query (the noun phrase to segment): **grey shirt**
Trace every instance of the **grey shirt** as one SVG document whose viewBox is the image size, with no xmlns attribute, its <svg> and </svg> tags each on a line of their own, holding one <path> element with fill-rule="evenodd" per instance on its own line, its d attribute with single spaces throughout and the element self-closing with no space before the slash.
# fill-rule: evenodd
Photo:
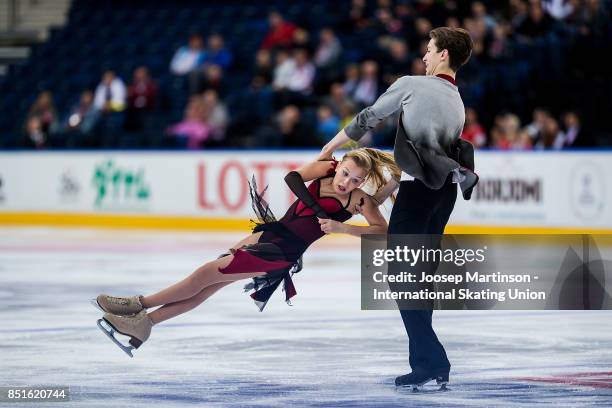
<svg viewBox="0 0 612 408">
<path fill-rule="evenodd" d="M 464 106 L 456 85 L 446 79 L 435 76 L 404 76 L 395 81 L 388 89 L 373 105 L 362 110 L 344 129 L 348 137 L 356 141 L 387 117 L 400 111 L 400 118 L 394 148 L 395 161 L 405 173 L 423 182 L 428 188 L 436 190 L 441 188 L 451 173 L 453 181 L 458 183 L 465 199 L 470 199 L 472 191 L 478 180 L 478 175 L 474 171 L 474 153 L 473 146 L 460 138 L 465 119 Z"/>
<path fill-rule="evenodd" d="M 464 125 L 465 117 L 464 106 L 457 87 L 448 80 L 435 76 L 403 76 L 396 80 L 387 90 L 373 105 L 362 110 L 344 129 L 348 137 L 354 140 L 358 140 L 368 131 L 372 129 L 384 119 L 401 109 L 403 113 L 403 126 L 408 139 L 418 148 L 429 148 L 440 154 L 448 154 L 450 146 L 460 137 Z"/>
</svg>

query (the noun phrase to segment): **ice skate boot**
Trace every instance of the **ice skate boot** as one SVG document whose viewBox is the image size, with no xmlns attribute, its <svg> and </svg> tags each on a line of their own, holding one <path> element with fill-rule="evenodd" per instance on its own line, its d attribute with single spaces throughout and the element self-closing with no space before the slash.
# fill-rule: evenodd
<svg viewBox="0 0 612 408">
<path fill-rule="evenodd" d="M 448 388 L 446 387 L 449 382 L 449 373 L 443 373 L 445 374 L 440 374 L 435 376 L 436 384 L 440 386 L 440 390 L 445 390 Z"/>
<path fill-rule="evenodd" d="M 132 350 L 139 348 L 149 337 L 153 324 L 146 312 L 143 310 L 137 314 L 130 316 L 122 316 L 106 313 L 103 318 L 97 321 L 98 326 L 111 340 L 127 354 L 133 358 Z M 115 336 L 115 332 L 130 337 L 129 345 L 122 344 Z"/>
<path fill-rule="evenodd" d="M 432 376 L 423 372 L 416 372 L 414 371 L 406 375 L 398 376 L 395 380 L 395 385 L 398 387 L 403 387 L 410 388 L 414 392 L 420 391 L 425 384 L 433 380 Z"/>
<path fill-rule="evenodd" d="M 396 378 L 395 383 L 397 387 L 403 387 L 408 388 L 413 392 L 432 392 L 445 391 L 450 390 L 446 387 L 449 381 L 449 375 L 448 368 L 444 370 L 431 371 L 417 370 L 405 375 L 400 376 Z M 423 386 L 434 379 L 439 388 L 431 389 L 425 389 Z"/>
<path fill-rule="evenodd" d="M 144 309 L 141 302 L 142 296 L 120 297 L 116 297 L 102 294 L 91 301 L 92 304 L 103 312 L 118 315 L 127 316 L 136 314 Z"/>
</svg>

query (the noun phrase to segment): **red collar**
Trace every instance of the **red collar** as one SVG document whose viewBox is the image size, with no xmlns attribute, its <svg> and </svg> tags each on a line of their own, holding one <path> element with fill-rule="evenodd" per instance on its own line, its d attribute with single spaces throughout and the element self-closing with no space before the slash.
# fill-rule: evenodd
<svg viewBox="0 0 612 408">
<path fill-rule="evenodd" d="M 436 76 L 443 79 L 447 80 L 452 83 L 452 84 L 456 86 L 456 82 L 454 78 L 448 75 L 444 74 L 437 74 Z"/>
</svg>

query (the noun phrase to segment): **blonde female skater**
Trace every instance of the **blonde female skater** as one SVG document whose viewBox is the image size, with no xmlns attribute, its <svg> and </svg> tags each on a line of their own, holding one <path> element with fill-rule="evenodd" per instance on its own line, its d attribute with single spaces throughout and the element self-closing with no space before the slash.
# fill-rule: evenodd
<svg viewBox="0 0 612 408">
<path fill-rule="evenodd" d="M 340 162 L 332 159 L 315 161 L 287 174 L 284 179 L 297 198 L 280 220 L 275 219 L 262 197 L 265 190 L 260 195 L 254 182 L 250 189 L 254 209 L 260 221 L 249 236 L 238 243 L 226 254 L 196 269 L 192 274 L 175 284 L 149 296 L 116 297 L 100 294 L 93 303 L 106 313 L 97 323 L 111 340 L 132 357 L 132 350 L 137 348 L 148 339 L 153 326 L 195 308 L 223 287 L 239 280 L 253 279 L 245 288 L 254 290 L 251 296 L 262 310 L 275 289 L 283 282 L 287 301 L 296 294 L 290 275 L 301 269 L 301 256 L 314 241 L 329 233 L 345 233 L 353 235 L 386 233 L 388 224 L 378 209 L 378 205 L 386 200 L 399 185 L 400 172 L 391 154 L 370 148 L 360 148 L 347 153 Z M 362 214 L 369 226 L 356 226 L 343 223 L 358 213 Z M 373 183 L 375 193 L 371 197 L 360 188 L 367 182 Z M 114 336 L 115 332 L 129 336 L 129 345 L 124 345 Z M 392 178 L 387 182 L 384 173 L 385 168 Z M 157 306 L 162 306 L 153 311 L 145 310 Z M 313 181 L 307 186 L 303 183 Z"/>
</svg>

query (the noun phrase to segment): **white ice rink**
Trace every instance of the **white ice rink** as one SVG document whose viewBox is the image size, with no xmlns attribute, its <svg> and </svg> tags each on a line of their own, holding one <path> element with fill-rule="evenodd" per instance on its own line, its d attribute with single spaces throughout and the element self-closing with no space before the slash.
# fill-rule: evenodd
<svg viewBox="0 0 612 408">
<path fill-rule="evenodd" d="M 100 292 L 120 295 L 149 294 L 181 279 L 206 260 L 213 259 L 244 235 L 110 230 L 3 228 L 0 232 L 0 386 L 53 385 L 71 387 L 70 403 L 5 403 L 0 406 L 134 407 L 225 406 L 248 407 L 315 406 L 319 407 L 494 406 L 535 406 L 540 404 L 552 407 L 612 406 L 612 311 L 550 311 L 518 312 L 450 311 L 434 313 L 434 326 L 452 362 L 450 393 L 417 394 L 395 391 L 393 378 L 408 371 L 408 344 L 398 311 L 360 311 L 359 239 L 326 237 L 305 255 L 304 270 L 294 277 L 298 292 L 292 308 L 285 304 L 279 289 L 264 312 L 260 313 L 239 283 L 226 288 L 193 311 L 158 325 L 132 360 L 107 339 L 94 323 L 102 314 L 88 303 Z"/>
</svg>

